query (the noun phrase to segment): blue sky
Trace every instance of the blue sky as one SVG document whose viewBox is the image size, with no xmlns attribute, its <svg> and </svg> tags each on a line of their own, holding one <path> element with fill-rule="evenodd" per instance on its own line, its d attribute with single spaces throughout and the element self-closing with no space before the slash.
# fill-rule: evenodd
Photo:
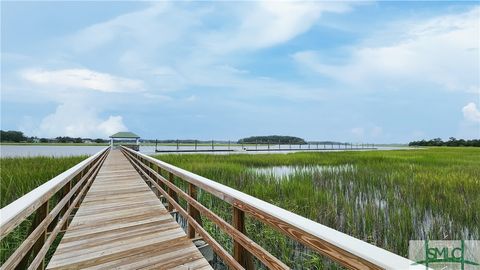
<svg viewBox="0 0 480 270">
<path fill-rule="evenodd" d="M 131 130 L 146 138 L 236 139 L 247 136 L 276 134 L 297 136 L 312 140 L 389 143 L 436 137 L 480 138 L 480 7 L 477 2 L 320 2 L 16 2 L 3 2 L 1 6 L 1 129 L 23 130 L 28 135 L 52 137 L 60 136 L 105 137 L 119 130 Z"/>
</svg>

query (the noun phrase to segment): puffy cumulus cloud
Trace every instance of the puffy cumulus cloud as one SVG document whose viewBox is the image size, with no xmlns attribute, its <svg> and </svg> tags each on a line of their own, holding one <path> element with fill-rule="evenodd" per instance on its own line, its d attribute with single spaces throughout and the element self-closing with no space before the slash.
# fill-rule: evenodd
<svg viewBox="0 0 480 270">
<path fill-rule="evenodd" d="M 103 92 L 124 92 L 141 91 L 143 88 L 143 81 L 114 76 L 110 74 L 98 72 L 87 69 L 66 69 L 56 70 L 34 69 L 28 69 L 21 72 L 22 77 L 26 80 L 40 85 L 51 86 L 55 86 L 69 88 L 88 89 Z"/>
<path fill-rule="evenodd" d="M 475 103 L 471 102 L 462 108 L 462 111 L 465 119 L 472 122 L 476 122 L 480 123 L 480 112 L 477 107 Z"/>
<path fill-rule="evenodd" d="M 342 83 L 350 84 L 357 89 L 386 89 L 390 88 L 405 89 L 411 89 L 413 85 L 420 89 L 423 85 L 428 84 L 441 89 L 474 93 L 479 93 L 480 89 L 478 78 L 480 68 L 478 64 L 480 35 L 478 30 L 480 26 L 478 19 L 480 15 L 480 8 L 476 7 L 464 13 L 444 15 L 420 22 L 404 22 L 397 26 L 386 27 L 385 32 L 395 36 L 393 38 L 380 34 L 355 46 L 350 49 L 350 56 L 339 64 L 328 64 L 327 57 L 316 51 L 301 51 L 292 55 L 293 59 L 302 66 Z"/>
<path fill-rule="evenodd" d="M 123 120 L 122 116 L 110 116 L 106 119 L 99 117 L 98 113 L 95 110 L 81 104 L 69 103 L 58 105 L 55 112 L 45 117 L 41 122 L 35 133 L 39 136 L 52 137 L 60 136 L 81 137 L 88 137 L 92 138 L 101 137 L 106 137 L 119 131 L 123 131 L 127 130 Z"/>
<path fill-rule="evenodd" d="M 107 135 L 111 135 L 117 133 L 115 132 L 123 131 L 127 130 L 126 126 L 124 125 L 122 116 L 110 116 L 107 120 L 100 122 L 97 126 L 98 131 L 102 134 Z"/>
</svg>

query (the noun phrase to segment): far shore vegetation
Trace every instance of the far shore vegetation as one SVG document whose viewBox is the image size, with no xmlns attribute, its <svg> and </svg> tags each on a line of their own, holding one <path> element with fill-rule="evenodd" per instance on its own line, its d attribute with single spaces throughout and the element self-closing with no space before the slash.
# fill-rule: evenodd
<svg viewBox="0 0 480 270">
<path fill-rule="evenodd" d="M 353 143 L 349 142 L 327 141 L 308 141 L 302 138 L 293 136 L 272 135 L 266 136 L 252 136 L 236 140 L 207 140 L 185 139 L 144 139 L 140 140 L 140 144 L 144 146 L 208 146 L 212 145 L 221 146 L 242 146 L 251 145 L 274 144 L 305 145 L 303 144 L 338 145 L 349 145 Z M 110 140 L 102 138 L 84 138 L 78 137 L 60 136 L 53 138 L 41 138 L 34 136 L 26 136 L 23 132 L 10 130 L 8 131 L 0 130 L 0 145 L 35 145 L 58 146 L 109 146 Z M 413 141 L 407 144 L 398 143 L 394 144 L 371 144 L 377 146 L 397 147 L 410 146 L 441 146 L 480 147 L 480 139 L 474 139 L 468 140 L 451 137 L 446 142 L 439 138 L 428 140 Z"/>
<path fill-rule="evenodd" d="M 6 131 L 0 130 L 0 142 L 3 144 L 46 144 L 50 145 L 55 144 L 62 144 L 60 145 L 72 144 L 76 145 L 81 144 L 92 144 L 96 145 L 101 144 L 108 144 L 109 140 L 98 138 L 94 139 L 90 138 L 70 137 L 66 136 L 59 136 L 55 138 L 39 138 L 35 136 L 30 137 L 25 135 L 20 131 L 11 131 L 13 130 Z"/>
<path fill-rule="evenodd" d="M 238 143 L 259 143 L 263 144 L 268 143 L 291 144 L 307 144 L 307 143 L 304 139 L 297 137 L 291 136 L 287 136 L 272 135 L 268 136 L 254 136 L 238 140 Z"/>
<path fill-rule="evenodd" d="M 453 137 L 450 137 L 448 141 L 444 141 L 440 138 L 437 138 L 429 140 L 414 141 L 409 143 L 409 146 L 440 146 L 461 147 L 480 147 L 480 139 L 465 140 L 463 139 L 457 139 Z"/>
</svg>

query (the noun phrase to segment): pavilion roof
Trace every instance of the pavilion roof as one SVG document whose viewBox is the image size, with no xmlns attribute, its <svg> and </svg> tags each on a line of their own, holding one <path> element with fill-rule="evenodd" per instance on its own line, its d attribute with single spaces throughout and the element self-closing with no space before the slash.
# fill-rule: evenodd
<svg viewBox="0 0 480 270">
<path fill-rule="evenodd" d="M 141 137 L 136 134 L 131 132 L 118 132 L 110 136 L 110 138 L 129 138 L 136 139 Z"/>
</svg>

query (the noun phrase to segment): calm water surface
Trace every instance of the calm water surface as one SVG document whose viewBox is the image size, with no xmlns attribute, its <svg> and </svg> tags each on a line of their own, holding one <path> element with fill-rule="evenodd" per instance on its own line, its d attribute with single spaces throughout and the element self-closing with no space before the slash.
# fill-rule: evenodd
<svg viewBox="0 0 480 270">
<path fill-rule="evenodd" d="M 23 157 L 46 156 L 52 156 L 56 157 L 71 156 L 88 155 L 92 155 L 103 149 L 106 146 L 62 146 L 30 145 L 0 145 L 0 157 Z"/>
<path fill-rule="evenodd" d="M 45 156 L 63 157 L 64 156 L 93 155 L 107 146 L 62 146 L 54 145 L 56 146 L 44 145 L 0 145 L 0 157 L 22 157 Z M 234 146 L 230 147 L 226 146 L 215 146 L 215 150 L 225 150 L 225 152 L 201 152 L 207 154 L 236 154 L 240 153 L 249 154 L 260 154 L 283 153 L 291 153 L 295 151 L 288 151 L 288 146 L 282 146 L 281 150 L 286 150 L 284 151 L 273 151 L 251 152 L 246 152 L 239 146 Z M 140 146 L 140 152 L 148 155 L 155 154 L 155 146 Z M 376 149 L 381 150 L 410 149 L 406 147 L 379 147 Z M 177 146 L 158 146 L 158 150 L 176 150 Z M 323 147 L 319 147 L 318 151 L 344 151 L 349 149 L 328 149 L 324 150 Z M 180 146 L 178 150 L 194 150 L 193 146 Z M 212 146 L 198 146 L 197 149 L 210 150 Z M 259 146 L 258 149 L 264 148 L 267 151 L 267 146 Z M 250 146 L 249 149 L 255 149 L 255 147 Z M 359 151 L 370 151 L 366 149 L 364 150 L 356 150 Z M 226 150 L 235 150 L 230 152 Z M 164 153 L 168 155 L 172 153 Z"/>
<path fill-rule="evenodd" d="M 278 166 L 254 168 L 250 169 L 253 173 L 275 177 L 279 180 L 297 174 L 308 174 L 321 173 L 325 172 L 332 173 L 354 172 L 357 168 L 351 164 L 343 164 L 341 165 L 323 165 L 301 166 Z"/>
</svg>

